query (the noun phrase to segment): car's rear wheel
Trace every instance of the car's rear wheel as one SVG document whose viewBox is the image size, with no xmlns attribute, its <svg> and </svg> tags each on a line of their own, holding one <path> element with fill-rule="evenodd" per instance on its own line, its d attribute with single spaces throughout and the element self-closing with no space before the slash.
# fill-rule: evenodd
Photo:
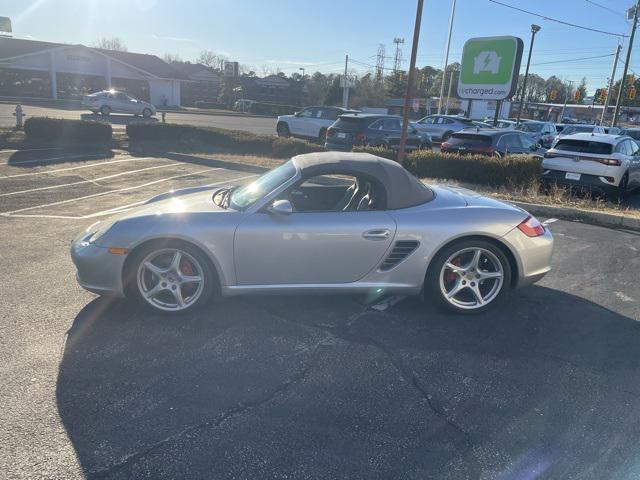
<svg viewBox="0 0 640 480">
<path fill-rule="evenodd" d="M 628 173 L 625 173 L 621 180 L 619 185 L 617 188 L 616 196 L 618 201 L 622 201 L 625 197 L 627 192 L 628 184 Z"/>
<path fill-rule="evenodd" d="M 103 116 L 107 116 L 110 115 L 111 111 L 112 111 L 110 107 L 105 105 L 100 108 L 100 112 Z"/>
<path fill-rule="evenodd" d="M 502 250 L 492 243 L 481 240 L 467 240 L 455 243 L 443 249 L 434 259 L 427 275 L 425 287 L 429 289 L 431 294 L 439 305 L 451 311 L 462 314 L 473 314 L 480 313 L 495 305 L 501 298 L 510 285 L 511 279 L 511 270 L 509 262 Z"/>
<path fill-rule="evenodd" d="M 154 243 L 133 252 L 134 257 L 128 263 L 126 292 L 128 297 L 133 297 L 142 305 L 158 313 L 183 313 L 195 310 L 205 304 L 213 292 L 215 276 L 208 260 L 200 250 L 187 243 L 175 241 Z"/>
<path fill-rule="evenodd" d="M 147 108 L 144 108 L 142 112 L 143 117 L 148 118 L 152 115 L 152 113 L 151 109 Z"/>
<path fill-rule="evenodd" d="M 287 138 L 290 137 L 290 132 L 289 128 L 287 124 L 281 122 L 277 124 L 277 128 L 276 128 L 278 136 Z"/>
</svg>

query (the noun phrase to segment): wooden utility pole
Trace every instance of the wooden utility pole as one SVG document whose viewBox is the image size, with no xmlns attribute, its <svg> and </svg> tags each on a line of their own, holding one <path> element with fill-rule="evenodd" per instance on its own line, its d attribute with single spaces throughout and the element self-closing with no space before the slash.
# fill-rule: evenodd
<svg viewBox="0 0 640 480">
<path fill-rule="evenodd" d="M 415 67 L 420 30 L 423 6 L 423 0 L 418 0 L 413 39 L 412 49 L 407 84 L 404 102 L 403 118 L 400 142 L 397 159 L 397 160 L 401 165 L 404 160 L 408 126 L 409 120 L 408 116 L 413 92 L 413 88 L 415 80 Z"/>
<path fill-rule="evenodd" d="M 633 44 L 638 18 L 638 11 L 640 8 L 640 0 L 638 0 L 634 10 L 633 22 L 624 68 L 618 93 L 613 117 L 611 126 L 616 126 L 622 101 L 622 95 L 625 85 Z"/>
</svg>

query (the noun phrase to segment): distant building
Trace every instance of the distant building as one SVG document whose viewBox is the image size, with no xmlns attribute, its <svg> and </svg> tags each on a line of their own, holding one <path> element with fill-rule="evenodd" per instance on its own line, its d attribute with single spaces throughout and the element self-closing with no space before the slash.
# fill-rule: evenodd
<svg viewBox="0 0 640 480">
<path fill-rule="evenodd" d="M 197 102 L 217 103 L 221 85 L 221 74 L 214 69 L 198 63 L 185 63 L 172 63 L 171 66 L 189 80 L 181 82 L 181 104 L 184 106 L 195 106 Z"/>
<path fill-rule="evenodd" d="M 238 77 L 238 82 L 242 90 L 239 98 L 254 100 L 260 102 L 298 106 L 303 104 L 303 96 L 305 91 L 304 82 L 285 78 L 275 75 L 270 75 L 264 78 L 249 76 L 242 76 Z"/>
<path fill-rule="evenodd" d="M 156 105 L 181 106 L 181 83 L 190 81 L 190 78 L 156 56 L 136 53 L 107 50 L 78 45 L 61 44 L 4 37 L 0 39 L 0 96 L 25 97 L 60 99 L 80 99 L 83 95 L 97 91 L 112 88 L 124 91 L 135 97 L 148 101 Z"/>
</svg>

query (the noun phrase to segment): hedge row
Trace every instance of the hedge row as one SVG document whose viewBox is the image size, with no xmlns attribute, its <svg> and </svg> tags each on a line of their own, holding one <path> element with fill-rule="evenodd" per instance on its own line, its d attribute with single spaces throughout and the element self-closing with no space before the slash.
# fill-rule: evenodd
<svg viewBox="0 0 640 480">
<path fill-rule="evenodd" d="M 61 119 L 44 117 L 29 117 L 24 124 L 24 129 L 27 139 L 35 143 L 48 142 L 46 143 L 69 144 L 96 144 L 105 145 L 110 143 L 112 139 L 112 128 L 110 124 L 99 122 L 80 120 Z"/>
<path fill-rule="evenodd" d="M 270 135 L 259 135 L 246 132 L 209 127 L 210 128 L 161 123 L 135 123 L 127 125 L 126 132 L 132 142 L 142 141 L 164 143 L 180 143 L 189 144 L 198 143 L 236 153 L 267 155 L 277 158 L 288 158 L 297 154 L 324 151 L 324 147 L 301 140 L 289 138 L 282 138 Z"/>
<path fill-rule="evenodd" d="M 251 113 L 271 116 L 288 115 L 294 113 L 301 108 L 299 107 L 289 105 L 273 104 L 256 102 L 250 105 L 249 112 Z"/>
<path fill-rule="evenodd" d="M 522 186 L 529 185 L 538 179 L 543 170 L 540 159 L 532 156 L 522 155 L 511 155 L 502 158 L 478 155 L 463 155 L 421 150 L 408 154 L 404 166 L 416 176 L 458 180 L 465 182 L 495 186 Z M 389 150 L 369 147 L 359 147 L 353 150 L 370 153 L 392 159 L 396 159 L 396 153 Z"/>
</svg>

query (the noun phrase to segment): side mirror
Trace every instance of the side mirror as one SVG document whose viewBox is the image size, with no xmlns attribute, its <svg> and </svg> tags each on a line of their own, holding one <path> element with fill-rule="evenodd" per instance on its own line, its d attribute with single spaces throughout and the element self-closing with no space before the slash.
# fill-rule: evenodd
<svg viewBox="0 0 640 480">
<path fill-rule="evenodd" d="M 289 215 L 293 212 L 293 208 L 290 201 L 285 199 L 275 201 L 272 205 L 267 208 L 267 211 L 272 214 L 279 215 Z"/>
</svg>

